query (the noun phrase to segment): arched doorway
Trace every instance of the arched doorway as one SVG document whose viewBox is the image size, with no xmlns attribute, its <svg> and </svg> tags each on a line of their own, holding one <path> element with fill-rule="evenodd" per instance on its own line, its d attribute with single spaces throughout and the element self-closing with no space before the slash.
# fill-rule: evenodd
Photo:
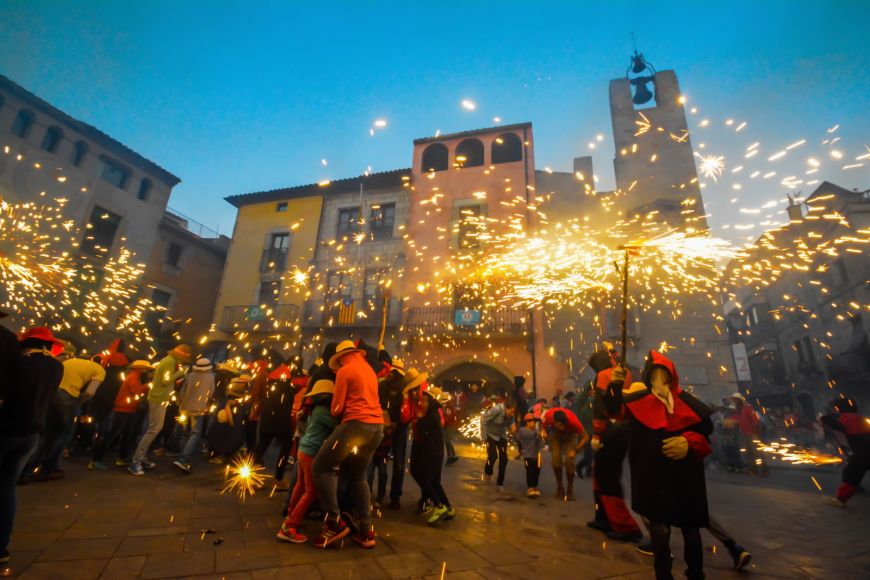
<svg viewBox="0 0 870 580">
<path fill-rule="evenodd" d="M 432 383 L 446 390 L 453 392 L 459 391 L 468 392 L 474 384 L 478 385 L 483 393 L 488 396 L 513 394 L 514 388 L 513 378 L 493 365 L 474 361 L 462 361 L 446 365 L 433 374 Z"/>
</svg>

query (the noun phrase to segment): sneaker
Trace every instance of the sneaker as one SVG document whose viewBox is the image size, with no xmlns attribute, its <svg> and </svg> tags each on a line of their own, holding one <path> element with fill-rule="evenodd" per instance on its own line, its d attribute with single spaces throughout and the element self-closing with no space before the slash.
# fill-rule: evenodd
<svg viewBox="0 0 870 580">
<path fill-rule="evenodd" d="M 652 543 L 644 543 L 636 546 L 636 551 L 641 554 L 648 556 L 653 556 L 654 554 L 653 550 Z"/>
<path fill-rule="evenodd" d="M 440 507 L 435 507 L 427 521 L 428 525 L 433 525 L 443 518 L 446 514 L 448 510 L 445 506 L 438 506 Z"/>
<path fill-rule="evenodd" d="M 289 528 L 282 525 L 277 534 L 277 538 L 282 541 L 299 544 L 308 542 L 308 537 L 300 533 L 294 528 Z"/>
<path fill-rule="evenodd" d="M 735 569 L 741 570 L 751 563 L 751 554 L 741 546 L 736 544 L 729 550 L 732 557 Z"/>
<path fill-rule="evenodd" d="M 350 512 L 346 511 L 342 511 L 340 515 L 341 519 L 350 529 L 353 534 L 357 534 L 361 530 L 358 519 Z"/>
<path fill-rule="evenodd" d="M 117 467 L 127 467 L 130 463 L 120 458 L 116 460 L 114 464 Z"/>
<path fill-rule="evenodd" d="M 225 463 L 223 457 L 219 456 L 214 456 L 210 458 L 209 457 L 208 463 L 211 464 L 216 464 L 221 465 Z"/>
<path fill-rule="evenodd" d="M 91 470 L 106 471 L 107 467 L 100 461 L 90 461 L 86 469 Z"/>
<path fill-rule="evenodd" d="M 11 558 L 10 553 L 7 548 L 2 550 L 0 550 L 0 564 L 4 564 L 9 562 Z"/>
<path fill-rule="evenodd" d="M 339 520 L 337 523 L 331 522 L 325 523 L 321 532 L 317 539 L 314 542 L 314 546 L 320 548 L 326 548 L 330 545 L 335 543 L 347 536 L 351 531 L 349 527 L 343 521 Z"/>
<path fill-rule="evenodd" d="M 128 468 L 129 473 L 136 476 L 144 476 L 145 472 L 141 464 L 137 463 L 132 463 Z"/>
<path fill-rule="evenodd" d="M 534 493 L 535 497 L 539 497 L 543 494 L 542 493 L 538 488 L 534 488 Z"/>
<path fill-rule="evenodd" d="M 827 495 L 823 497 L 827 503 L 835 507 L 843 508 L 847 508 L 847 503 L 841 500 L 834 496 L 829 496 Z"/>
<path fill-rule="evenodd" d="M 448 457 L 446 461 L 446 465 L 451 465 L 455 463 L 459 460 L 459 456 L 450 456 L 452 457 Z"/>
<path fill-rule="evenodd" d="M 611 531 L 609 527 L 606 523 L 601 522 L 597 520 L 592 520 L 586 523 L 587 527 L 603 532 L 607 532 Z"/>
<path fill-rule="evenodd" d="M 447 520 L 451 520 L 455 519 L 456 515 L 455 511 L 452 507 L 448 507 L 446 512 L 442 519 Z"/>
<path fill-rule="evenodd" d="M 374 531 L 372 529 L 365 531 L 361 531 L 352 535 L 352 540 L 359 544 L 362 547 L 368 549 L 374 548 L 376 544 Z"/>
<path fill-rule="evenodd" d="M 535 492 L 533 488 L 528 488 L 527 491 L 527 497 L 531 498 L 535 497 Z"/>
<path fill-rule="evenodd" d="M 151 470 L 156 468 L 157 464 L 153 462 L 151 462 L 147 460 L 143 460 L 141 463 L 142 467 L 147 470 Z"/>
<path fill-rule="evenodd" d="M 154 449 L 151 453 L 156 456 L 162 456 L 165 454 L 166 450 L 163 448 Z"/>
<path fill-rule="evenodd" d="M 191 473 L 192 469 L 189 463 L 182 462 L 181 460 L 177 460 L 173 462 L 174 467 L 175 466 L 182 471 L 186 473 Z"/>
<path fill-rule="evenodd" d="M 503 485 L 497 485 L 496 487 L 496 491 L 500 493 L 505 491 L 505 489 Z"/>
</svg>

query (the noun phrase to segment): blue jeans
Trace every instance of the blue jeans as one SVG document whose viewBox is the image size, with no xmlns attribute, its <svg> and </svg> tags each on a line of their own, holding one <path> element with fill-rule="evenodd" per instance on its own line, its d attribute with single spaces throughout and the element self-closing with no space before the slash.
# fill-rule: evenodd
<svg viewBox="0 0 870 580">
<path fill-rule="evenodd" d="M 189 463 L 189 459 L 198 452 L 202 437 L 203 415 L 188 416 L 189 426 L 188 436 L 178 460 L 183 463 Z"/>
<path fill-rule="evenodd" d="M 78 412 L 80 404 L 79 399 L 72 396 L 63 389 L 57 389 L 48 412 L 45 440 L 45 453 L 42 463 L 42 473 L 49 474 L 59 469 L 63 450 L 69 442 L 75 429 L 75 418 Z"/>
<path fill-rule="evenodd" d="M 17 482 L 28 460 L 38 445 L 39 439 L 38 433 L 24 436 L 0 436 L 0 553 L 8 548 L 17 505 L 16 498 L 16 490 Z"/>
</svg>

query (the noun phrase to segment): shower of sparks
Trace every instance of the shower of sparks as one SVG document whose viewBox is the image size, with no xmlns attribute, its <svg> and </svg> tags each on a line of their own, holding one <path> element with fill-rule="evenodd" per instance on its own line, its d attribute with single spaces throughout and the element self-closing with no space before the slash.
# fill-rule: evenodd
<svg viewBox="0 0 870 580">
<path fill-rule="evenodd" d="M 694 154 L 700 161 L 699 171 L 705 178 L 711 178 L 715 181 L 718 181 L 718 178 L 722 173 L 725 167 L 725 160 L 724 156 L 708 155 L 702 155 L 696 152 Z"/>
<path fill-rule="evenodd" d="M 255 463 L 252 455 L 248 454 L 236 458 L 231 465 L 227 466 L 225 472 L 225 485 L 220 494 L 228 492 L 235 492 L 243 501 L 249 495 L 254 495 L 259 488 L 262 487 L 265 477 L 263 474 L 264 468 Z"/>
<path fill-rule="evenodd" d="M 481 422 L 483 417 L 483 410 L 478 414 L 467 418 L 462 422 L 458 428 L 458 431 L 467 439 L 473 442 L 482 442 L 483 438 L 481 426 Z"/>
<path fill-rule="evenodd" d="M 761 441 L 755 440 L 753 442 L 757 450 L 777 461 L 798 465 L 812 465 L 816 466 L 831 465 L 838 465 L 842 463 L 842 458 L 834 455 L 823 453 L 807 448 L 801 447 L 782 438 L 780 441 L 774 441 L 767 443 Z"/>
</svg>

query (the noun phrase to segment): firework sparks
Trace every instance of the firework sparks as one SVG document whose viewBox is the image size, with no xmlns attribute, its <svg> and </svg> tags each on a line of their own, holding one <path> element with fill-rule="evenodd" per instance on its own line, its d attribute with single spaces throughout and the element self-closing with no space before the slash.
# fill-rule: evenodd
<svg viewBox="0 0 870 580">
<path fill-rule="evenodd" d="M 718 178 L 722 173 L 725 167 L 725 160 L 724 156 L 708 155 L 702 155 L 696 152 L 694 155 L 700 160 L 699 171 L 705 178 L 711 178 L 715 181 L 718 181 Z"/>
<path fill-rule="evenodd" d="M 801 447 L 782 438 L 780 441 L 775 441 L 768 443 L 755 440 L 753 442 L 757 450 L 771 457 L 775 460 L 796 465 L 812 465 L 816 466 L 833 465 L 838 465 L 842 463 L 842 458 L 832 455 L 823 453 L 810 449 Z"/>
<path fill-rule="evenodd" d="M 265 478 L 263 474 L 264 468 L 255 463 L 251 454 L 241 456 L 234 460 L 232 464 L 227 466 L 225 474 L 226 478 L 225 485 L 221 493 L 230 492 L 235 492 L 243 500 L 249 495 L 254 495 L 258 489 L 262 486 Z"/>
</svg>

